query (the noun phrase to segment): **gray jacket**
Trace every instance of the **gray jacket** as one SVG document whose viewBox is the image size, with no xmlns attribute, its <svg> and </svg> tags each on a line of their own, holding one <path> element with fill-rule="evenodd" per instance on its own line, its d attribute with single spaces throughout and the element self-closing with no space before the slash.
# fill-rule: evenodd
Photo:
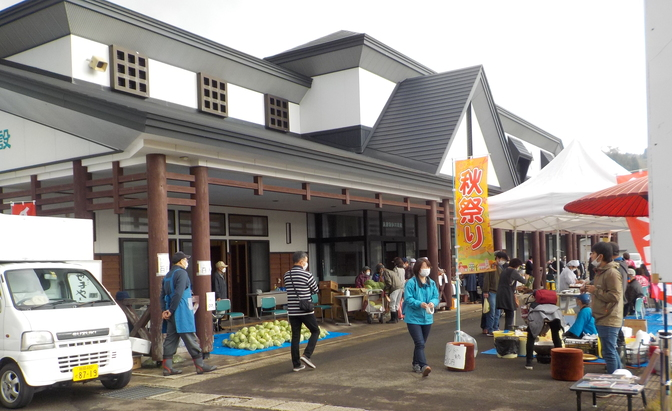
<svg viewBox="0 0 672 411">
<path fill-rule="evenodd" d="M 557 319 L 560 319 L 563 329 L 566 325 L 563 314 L 558 306 L 553 304 L 541 304 L 529 310 L 528 319 L 527 318 L 529 330 L 533 337 L 537 337 L 540 333 L 546 320 L 550 322 Z"/>
</svg>

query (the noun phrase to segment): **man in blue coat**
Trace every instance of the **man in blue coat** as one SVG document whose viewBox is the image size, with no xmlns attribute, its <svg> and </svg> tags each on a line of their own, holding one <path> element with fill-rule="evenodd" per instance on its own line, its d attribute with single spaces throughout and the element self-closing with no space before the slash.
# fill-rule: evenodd
<svg viewBox="0 0 672 411">
<path fill-rule="evenodd" d="M 203 355 L 196 336 L 195 320 L 191 300 L 192 293 L 190 281 L 187 271 L 189 256 L 182 252 L 176 252 L 171 259 L 172 267 L 163 280 L 160 299 L 162 306 L 163 330 L 166 334 L 163 346 L 163 376 L 182 374 L 182 370 L 172 369 L 173 357 L 176 352 L 180 338 L 184 343 L 189 353 L 192 358 L 198 374 L 215 370 L 216 366 L 205 365 L 203 361 Z"/>
</svg>

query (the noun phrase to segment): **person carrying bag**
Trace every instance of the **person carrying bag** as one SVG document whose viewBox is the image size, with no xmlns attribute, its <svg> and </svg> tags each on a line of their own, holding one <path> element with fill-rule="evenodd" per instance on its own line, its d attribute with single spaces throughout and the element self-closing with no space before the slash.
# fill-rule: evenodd
<svg viewBox="0 0 672 411">
<path fill-rule="evenodd" d="M 311 368 L 316 368 L 315 364 L 310 359 L 315 348 L 319 335 L 319 327 L 314 312 L 314 306 L 312 302 L 312 294 L 317 294 L 319 290 L 313 275 L 307 271 L 308 265 L 308 254 L 302 251 L 298 251 L 293 254 L 293 267 L 285 273 L 283 279 L 287 289 L 287 305 L 289 322 L 291 327 L 291 355 L 294 372 L 304 370 L 306 365 Z M 304 323 L 311 333 L 308 343 L 301 357 L 299 355 L 299 346 L 301 338 L 301 328 Z"/>
</svg>

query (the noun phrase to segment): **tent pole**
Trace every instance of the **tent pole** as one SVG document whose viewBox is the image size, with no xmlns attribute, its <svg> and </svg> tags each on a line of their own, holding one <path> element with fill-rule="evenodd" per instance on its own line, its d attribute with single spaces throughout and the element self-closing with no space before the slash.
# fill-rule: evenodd
<svg viewBox="0 0 672 411">
<path fill-rule="evenodd" d="M 513 235 L 513 244 L 510 256 L 510 258 L 514 258 L 516 256 L 517 252 L 517 228 L 514 228 Z"/>
<path fill-rule="evenodd" d="M 556 284 L 556 288 L 557 286 L 557 282 L 559 277 L 560 271 L 560 230 L 556 228 L 556 279 L 555 277 Z"/>
</svg>

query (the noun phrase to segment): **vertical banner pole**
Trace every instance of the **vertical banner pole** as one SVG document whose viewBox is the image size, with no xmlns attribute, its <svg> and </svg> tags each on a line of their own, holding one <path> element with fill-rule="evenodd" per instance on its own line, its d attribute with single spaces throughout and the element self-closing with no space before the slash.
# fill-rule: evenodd
<svg viewBox="0 0 672 411">
<path fill-rule="evenodd" d="M 460 302 L 461 298 L 461 282 L 458 270 L 459 268 L 459 245 L 455 244 L 455 264 L 454 264 L 456 276 L 456 288 L 455 292 L 456 298 L 456 324 L 455 341 L 460 342 L 459 332 L 461 329 L 461 306 Z M 456 169 L 455 164 L 455 159 L 452 160 L 453 182 L 453 199 L 455 200 L 456 196 L 455 173 Z M 457 217 L 458 213 L 457 202 L 453 200 L 454 204 L 454 210 L 453 217 L 455 231 L 457 234 Z"/>
</svg>

